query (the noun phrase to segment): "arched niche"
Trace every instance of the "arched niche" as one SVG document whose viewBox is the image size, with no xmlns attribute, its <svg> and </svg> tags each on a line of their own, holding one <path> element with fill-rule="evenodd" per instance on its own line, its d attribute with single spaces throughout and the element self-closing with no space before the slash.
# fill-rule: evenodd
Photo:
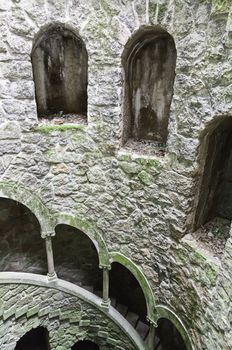
<svg viewBox="0 0 232 350">
<path fill-rule="evenodd" d="M 199 171 L 200 175 L 199 182 L 199 187 L 196 199 L 196 205 L 194 221 L 194 229 L 197 229 L 214 218 L 222 218 L 231 221 L 232 217 L 232 136 L 232 117 L 221 117 L 210 123 L 203 132 L 200 139 L 201 143 L 199 153 Z"/>
<path fill-rule="evenodd" d="M 41 230 L 39 222 L 36 217 L 27 207 L 20 203 L 11 199 L 5 198 L 0 198 L 0 270 L 5 271 L 26 272 L 31 273 L 46 274 L 47 270 L 47 261 L 44 241 L 41 237 Z"/>
<path fill-rule="evenodd" d="M 109 284 L 109 295 L 111 300 L 111 304 L 120 312 L 137 331 L 144 340 L 147 337 L 149 332 L 149 324 L 147 320 L 147 308 L 146 299 L 143 291 L 137 279 L 130 270 L 120 263 L 118 262 L 113 262 L 111 265 Z"/>
<path fill-rule="evenodd" d="M 70 114 L 87 115 L 87 94 L 88 72 L 88 57 L 86 48 L 84 43 L 76 31 L 66 24 L 58 23 L 54 23 L 42 28 L 35 38 L 31 55 L 35 88 L 35 94 L 37 106 L 38 116 L 50 116 L 56 114 Z"/>
<path fill-rule="evenodd" d="M 154 350 L 194 350 L 194 347 L 192 343 L 191 339 L 185 326 L 181 320 L 170 307 L 161 304 L 156 306 L 157 318 L 157 326 L 155 334 L 154 345 Z"/>
<path fill-rule="evenodd" d="M 124 69 L 124 99 L 123 122 L 123 144 L 130 138 L 137 140 L 151 140 L 160 143 L 166 143 L 168 131 L 168 121 L 171 102 L 173 94 L 173 87 L 175 75 L 176 53 L 175 42 L 171 35 L 166 31 L 160 27 L 145 27 L 137 31 L 127 44 L 122 58 L 122 62 Z"/>
<path fill-rule="evenodd" d="M 72 346 L 71 350 L 100 350 L 100 347 L 95 343 L 89 340 L 82 340 L 77 342 Z"/>
<path fill-rule="evenodd" d="M 53 249 L 55 265 L 55 269 L 58 277 L 70 282 L 74 283 L 93 292 L 102 291 L 102 270 L 99 269 L 99 260 L 98 253 L 91 239 L 84 233 L 80 230 L 72 226 L 64 224 L 58 224 L 55 229 L 56 234 L 53 238 Z"/>
<path fill-rule="evenodd" d="M 38 327 L 34 329 L 33 329 L 28 332 L 18 341 L 16 345 L 15 350 L 50 350 L 49 341 L 49 334 L 46 328 L 42 327 Z"/>
<path fill-rule="evenodd" d="M 112 252 L 111 255 L 111 260 L 112 262 L 116 262 L 122 265 L 131 272 L 131 273 L 138 282 L 140 286 L 146 300 L 147 314 L 148 318 L 153 322 L 157 321 L 156 320 L 156 313 L 155 309 L 156 305 L 153 293 L 150 285 L 148 281 L 143 273 L 140 269 L 133 261 L 122 254 L 117 252 Z"/>
<path fill-rule="evenodd" d="M 60 213 L 55 217 L 56 225 L 63 224 L 65 224 L 76 228 L 76 229 L 85 233 L 93 243 L 98 253 L 99 259 L 99 265 L 102 267 L 110 267 L 110 263 L 109 254 L 106 244 L 101 233 L 96 229 L 96 225 L 87 219 L 80 217 L 64 213 Z"/>
<path fill-rule="evenodd" d="M 173 323 L 169 320 L 165 318 L 160 318 L 157 322 L 157 326 L 155 334 L 155 339 L 154 350 L 187 350 L 186 346 L 183 339 L 181 335 Z"/>
</svg>

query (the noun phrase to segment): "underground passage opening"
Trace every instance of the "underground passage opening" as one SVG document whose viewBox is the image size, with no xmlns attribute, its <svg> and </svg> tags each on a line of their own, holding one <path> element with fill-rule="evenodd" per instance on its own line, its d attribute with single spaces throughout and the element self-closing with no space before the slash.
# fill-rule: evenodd
<svg viewBox="0 0 232 350">
<path fill-rule="evenodd" d="M 115 262 L 111 264 L 110 279 L 110 288 L 109 292 L 112 306 L 114 306 L 132 325 L 144 339 L 148 336 L 149 327 L 146 318 L 147 314 L 147 310 L 146 301 L 143 291 L 139 283 L 132 273 L 125 267 L 119 263 Z"/>
<path fill-rule="evenodd" d="M 99 346 L 95 343 L 91 341 L 85 340 L 83 341 L 79 341 L 73 345 L 74 346 L 70 349 L 73 350 L 100 350 Z"/>
<path fill-rule="evenodd" d="M 49 341 L 49 335 L 47 329 L 43 327 L 38 327 L 34 329 L 33 329 L 28 332 L 18 341 L 16 345 L 15 350 L 50 350 Z"/>
<path fill-rule="evenodd" d="M 6 271 L 25 272 L 43 274 L 47 274 L 47 263 L 45 246 L 44 241 L 41 237 L 41 233 L 40 224 L 35 216 L 27 207 L 16 201 L 4 198 L 0 198 L 0 235 L 1 239 L 0 244 L 0 271 Z"/>
<path fill-rule="evenodd" d="M 72 114 L 83 116 L 87 116 L 87 87 L 88 55 L 83 41 L 75 32 L 65 24 L 56 23 L 42 30 L 35 41 L 31 54 L 37 109 L 39 117 L 59 116 L 61 118 L 63 115 Z"/>
<path fill-rule="evenodd" d="M 99 269 L 99 262 L 98 253 L 92 241 L 86 234 L 74 227 L 63 224 L 56 225 L 56 234 L 53 240 L 53 245 L 55 268 L 58 277 L 78 285 L 88 290 L 97 294 L 101 294 L 102 288 L 102 270 Z"/>
<path fill-rule="evenodd" d="M 155 337 L 154 350 L 187 350 L 186 346 L 183 339 L 181 335 L 177 329 L 171 321 L 165 318 L 160 318 L 158 321 L 158 327 L 156 328 Z"/>
<path fill-rule="evenodd" d="M 222 118 L 216 125 L 212 125 L 206 133 L 202 141 L 200 152 L 200 165 L 202 174 L 198 199 L 198 203 L 195 215 L 195 221 L 194 226 L 195 230 L 198 228 L 203 238 L 205 234 L 205 245 L 210 237 L 212 238 L 212 249 L 215 248 L 218 255 L 222 254 L 227 239 L 229 235 L 230 224 L 232 217 L 232 119 L 228 117 L 226 118 Z"/>
<path fill-rule="evenodd" d="M 129 137 L 137 141 L 145 140 L 159 142 L 157 143 L 165 144 L 167 140 L 168 128 L 168 121 L 171 102 L 173 94 L 173 87 L 175 74 L 176 54 L 176 50 L 174 41 L 171 35 L 165 31 L 161 29 L 150 28 L 139 32 L 131 41 L 124 53 L 123 62 L 125 73 L 125 90 L 124 113 L 123 144 Z"/>
</svg>

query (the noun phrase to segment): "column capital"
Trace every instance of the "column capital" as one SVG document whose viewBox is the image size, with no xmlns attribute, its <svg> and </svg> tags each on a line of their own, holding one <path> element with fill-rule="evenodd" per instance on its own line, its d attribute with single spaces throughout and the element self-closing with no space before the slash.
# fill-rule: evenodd
<svg viewBox="0 0 232 350">
<path fill-rule="evenodd" d="M 154 327 L 155 328 L 159 327 L 158 326 L 157 321 L 157 319 L 151 319 L 148 315 L 146 318 L 150 325 Z"/>
<path fill-rule="evenodd" d="M 55 236 L 55 231 L 48 231 L 46 232 L 41 232 L 41 236 L 43 239 L 50 238 Z"/>
<path fill-rule="evenodd" d="M 111 270 L 111 265 L 104 265 L 100 264 L 99 267 L 100 269 L 105 270 L 109 270 L 107 271 Z"/>
</svg>

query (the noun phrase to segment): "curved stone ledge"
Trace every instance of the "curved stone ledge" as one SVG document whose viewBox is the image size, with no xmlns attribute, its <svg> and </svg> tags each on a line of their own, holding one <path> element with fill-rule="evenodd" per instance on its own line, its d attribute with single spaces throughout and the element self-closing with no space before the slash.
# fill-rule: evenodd
<svg viewBox="0 0 232 350">
<path fill-rule="evenodd" d="M 0 272 L 0 285 L 16 284 L 21 286 L 23 285 L 32 286 L 36 286 L 62 292 L 63 293 L 68 294 L 92 306 L 100 312 L 100 314 L 104 315 L 104 319 L 107 318 L 112 321 L 115 326 L 121 330 L 129 341 L 128 343 L 133 344 L 132 348 L 128 346 L 128 349 L 133 349 L 146 350 L 147 346 L 146 345 L 135 330 L 130 324 L 117 310 L 110 306 L 108 311 L 101 308 L 102 299 L 88 291 L 71 283 L 58 279 L 49 281 L 47 276 L 26 273 L 10 272 Z M 2 315 L 3 319 L 5 320 L 11 317 L 15 316 L 17 319 L 26 313 L 28 318 L 40 312 L 41 311 L 37 303 L 28 309 L 23 305 L 20 310 L 17 310 L 16 303 L 5 309 L 5 305 L 3 306 Z M 107 337 L 107 331 L 103 329 L 97 332 L 103 337 Z M 115 343 L 116 349 L 121 349 L 119 345 L 119 348 Z M 106 334 L 104 335 L 104 330 Z M 20 297 L 18 297 L 19 301 Z M 0 291 L 1 293 L 1 286 Z"/>
</svg>

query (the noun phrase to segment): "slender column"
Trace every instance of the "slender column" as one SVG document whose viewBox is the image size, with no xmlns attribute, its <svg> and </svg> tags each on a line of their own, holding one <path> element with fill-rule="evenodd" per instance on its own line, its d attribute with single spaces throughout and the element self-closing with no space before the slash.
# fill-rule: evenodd
<svg viewBox="0 0 232 350">
<path fill-rule="evenodd" d="M 150 327 L 148 336 L 146 340 L 147 344 L 149 350 L 153 350 L 154 348 L 155 334 L 155 330 L 157 326 L 157 323 L 152 320 L 148 318 L 147 319 L 150 324 Z"/>
<path fill-rule="evenodd" d="M 103 268 L 102 266 L 103 272 L 103 290 L 102 303 L 102 307 L 108 309 L 110 305 L 109 290 L 109 271 L 110 267 L 106 266 L 104 266 Z"/>
<path fill-rule="evenodd" d="M 52 279 L 56 279 L 56 275 L 54 265 L 53 251 L 52 246 L 52 241 L 51 236 L 46 236 L 45 239 L 46 251 L 47 257 L 48 273 L 47 275 L 50 280 Z"/>
</svg>

